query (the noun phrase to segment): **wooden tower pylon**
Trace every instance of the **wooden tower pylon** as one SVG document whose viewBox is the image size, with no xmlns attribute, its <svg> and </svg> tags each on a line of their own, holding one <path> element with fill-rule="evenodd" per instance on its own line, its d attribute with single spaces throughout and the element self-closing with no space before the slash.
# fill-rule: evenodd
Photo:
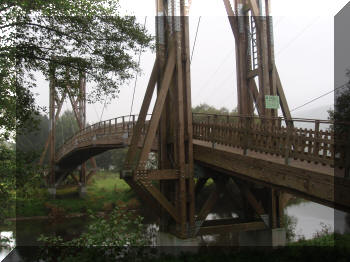
<svg viewBox="0 0 350 262">
<path fill-rule="evenodd" d="M 258 112 L 259 116 L 272 117 L 277 117 L 277 109 L 266 108 L 266 96 L 271 96 L 278 97 L 283 114 L 286 119 L 291 120 L 291 115 L 275 62 L 272 15 L 270 17 L 271 5 L 271 0 L 234 0 L 232 6 L 229 0 L 223 0 L 231 27 L 235 38 L 236 48 L 237 87 L 238 101 L 238 112 L 242 115 L 253 115 L 254 111 L 254 105 Z"/>
<path fill-rule="evenodd" d="M 59 117 L 64 102 L 68 95 L 77 123 L 80 130 L 84 129 L 86 125 L 86 77 L 84 71 L 71 72 L 65 65 L 65 61 L 73 58 L 57 57 L 53 57 L 53 62 L 50 63 L 49 68 L 49 86 L 50 90 L 49 107 L 49 135 L 40 159 L 40 165 L 43 165 L 45 157 L 49 148 L 49 176 L 48 180 L 49 192 L 55 196 L 57 181 L 56 172 L 57 174 L 55 159 L 56 150 L 55 146 L 56 140 L 56 123 Z M 72 174 L 73 179 L 79 184 L 81 188 L 84 188 L 89 178 L 94 174 L 96 167 L 96 163 L 93 157 L 90 160 L 93 168 L 87 176 L 86 171 L 86 163 L 83 163 L 80 168 L 79 178 L 77 178 Z M 77 63 L 79 63 L 80 59 L 76 57 Z"/>
<path fill-rule="evenodd" d="M 209 170 L 205 178 L 198 180 L 194 185 L 191 94 L 189 36 L 188 15 L 190 2 L 182 0 L 157 0 L 157 16 L 156 21 L 157 43 L 157 55 L 136 125 L 133 130 L 133 134 L 121 176 L 145 200 L 154 207 L 154 211 L 161 210 L 160 215 L 163 229 L 174 233 L 181 238 L 191 237 L 197 232 L 217 201 L 223 193 L 227 179 L 223 176 L 218 176 Z M 235 0 L 235 12 L 231 6 L 230 0 L 223 0 L 236 42 L 238 109 L 240 115 L 254 115 L 254 103 L 260 117 L 277 117 L 277 109 L 269 109 L 265 103 L 266 96 L 278 96 L 284 114 L 287 119 L 291 117 L 274 61 L 274 57 L 272 29 L 272 18 L 268 16 L 269 12 L 269 0 Z M 267 216 L 268 224 L 273 228 L 281 224 L 277 218 L 281 217 L 280 198 L 279 192 L 266 188 L 263 199 L 264 206 L 255 199 L 254 188 L 250 188 L 249 184 L 242 182 L 240 187 L 243 196 L 256 213 L 263 217 Z M 196 216 L 195 212 L 195 195 L 205 183 L 209 176 L 213 176 L 216 188 L 203 205 Z M 150 151 L 156 136 L 158 136 L 158 170 L 147 170 L 146 165 Z M 146 123 L 146 117 L 156 85 L 157 87 L 157 97 L 145 136 L 142 135 L 142 130 Z M 264 227 L 264 222 L 249 225 L 252 229 Z M 142 141 L 141 152 L 137 152 Z M 245 213 L 249 213 L 249 209 L 245 209 Z M 248 225 L 234 225 L 244 227 Z"/>
<path fill-rule="evenodd" d="M 189 42 L 188 19 L 188 7 L 184 1 L 168 0 L 170 1 L 157 0 L 157 56 L 141 109 L 137 123 L 134 129 L 130 147 L 125 162 L 124 171 L 122 175 L 126 180 L 145 195 L 150 194 L 169 215 L 176 226 L 168 229 L 184 239 L 189 236 L 190 230 L 194 225 L 194 197 L 192 127 Z M 141 136 L 141 130 L 144 124 L 154 90 L 157 84 L 157 96 L 152 115 L 140 154 L 137 156 L 137 149 Z M 158 171 L 146 170 L 146 165 L 151 147 L 158 131 L 159 140 L 158 163 L 159 161 Z M 160 188 L 156 187 L 152 181 L 159 180 Z"/>
</svg>

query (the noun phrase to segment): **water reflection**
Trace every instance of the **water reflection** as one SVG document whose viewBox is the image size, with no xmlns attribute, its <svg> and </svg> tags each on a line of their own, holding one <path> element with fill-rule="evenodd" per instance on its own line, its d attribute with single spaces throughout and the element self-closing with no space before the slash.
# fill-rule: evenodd
<svg viewBox="0 0 350 262">
<path fill-rule="evenodd" d="M 295 230 L 297 235 L 302 235 L 307 239 L 312 238 L 315 232 L 322 230 L 321 222 L 328 225 L 336 232 L 343 233 L 350 233 L 350 215 L 340 211 L 311 202 L 303 202 L 298 204 L 287 207 L 285 211 L 287 215 L 296 217 L 297 221 Z M 36 241 L 40 234 L 51 235 L 59 235 L 68 240 L 78 236 L 84 231 L 89 223 L 88 218 L 75 218 L 67 219 L 59 223 L 51 223 L 47 220 L 27 221 L 18 221 L 16 227 L 16 241 L 11 241 L 11 247 L 18 246 L 26 246 L 41 245 Z M 142 214 L 145 218 L 144 222 L 147 226 L 147 233 L 153 236 L 151 246 L 171 246 L 175 245 L 180 247 L 189 246 L 193 247 L 208 246 L 239 246 L 239 233 L 231 233 L 207 235 L 198 236 L 194 238 L 183 241 L 176 238 L 170 234 L 159 231 L 159 225 L 158 221 L 144 213 Z M 233 210 L 227 211 L 223 213 L 212 213 L 208 215 L 207 220 L 211 220 L 229 218 L 238 218 L 237 214 Z M 3 249 L 0 253 L 0 262 L 10 251 L 10 249 Z M 9 231 L 0 233 L 2 237 L 11 237 L 13 233 Z"/>
<path fill-rule="evenodd" d="M 312 202 L 303 202 L 299 204 L 287 207 L 285 211 L 287 215 L 291 216 L 296 217 L 297 221 L 295 231 L 296 235 L 303 236 L 307 239 L 311 239 L 316 232 L 322 230 L 322 225 L 326 225 L 330 227 L 332 231 L 342 234 L 346 233 L 350 233 L 349 220 L 349 214 L 343 212 L 338 210 Z"/>
</svg>

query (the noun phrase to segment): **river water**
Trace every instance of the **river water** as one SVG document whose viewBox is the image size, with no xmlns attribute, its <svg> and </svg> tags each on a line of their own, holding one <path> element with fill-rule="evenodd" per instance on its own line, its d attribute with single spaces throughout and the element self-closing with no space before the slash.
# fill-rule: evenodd
<svg viewBox="0 0 350 262">
<path fill-rule="evenodd" d="M 296 218 L 296 223 L 295 232 L 297 236 L 296 240 L 302 236 L 307 239 L 312 238 L 315 233 L 322 230 L 326 226 L 332 231 L 342 233 L 350 233 L 350 215 L 340 211 L 334 211 L 334 209 L 311 202 L 301 202 L 301 203 L 290 206 L 285 209 L 285 213 Z M 11 242 L 11 249 L 15 246 L 29 246 L 38 245 L 37 238 L 40 234 L 51 235 L 60 235 L 70 239 L 75 237 L 85 230 L 88 223 L 88 218 L 72 218 L 62 223 L 52 224 L 45 220 L 27 221 L 20 221 L 16 223 L 17 238 Z M 203 236 L 196 239 L 189 240 L 188 245 L 204 245 L 230 245 L 235 246 L 239 245 L 235 236 L 231 234 L 230 236 L 210 235 Z M 157 232 L 152 244 L 157 245 L 177 245 L 181 244 L 175 238 L 168 234 L 160 232 Z M 148 229 L 152 229 L 158 231 L 159 227 L 153 222 L 146 219 L 146 224 L 148 224 Z M 0 261 L 2 261 L 10 251 L 9 249 L 2 249 L 0 252 Z M 9 237 L 13 235 L 10 227 L 8 230 L 1 232 L 1 237 Z M 210 214 L 207 219 L 213 219 L 218 218 L 217 214 Z"/>
</svg>

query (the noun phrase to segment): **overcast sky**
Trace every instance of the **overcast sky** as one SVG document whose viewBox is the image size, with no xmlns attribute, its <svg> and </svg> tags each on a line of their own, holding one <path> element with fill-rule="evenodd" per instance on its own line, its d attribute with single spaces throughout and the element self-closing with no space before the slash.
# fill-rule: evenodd
<svg viewBox="0 0 350 262">
<path fill-rule="evenodd" d="M 345 0 L 272 0 L 272 14 L 274 18 L 274 31 L 276 63 L 290 109 L 297 107 L 312 99 L 334 89 L 334 16 L 349 1 Z M 192 103 L 193 107 L 204 102 L 217 107 L 226 107 L 231 110 L 237 106 L 234 37 L 230 27 L 222 0 L 193 0 L 190 12 L 190 45 L 192 49 L 199 16 L 202 16 L 196 45 L 191 66 Z M 120 4 L 125 14 L 135 15 L 140 23 L 144 23 L 145 16 L 148 16 L 146 26 L 151 34 L 155 35 L 155 0 L 121 0 Z M 121 88 L 120 97 L 107 105 L 102 116 L 102 120 L 129 114 L 134 84 L 134 79 Z M 132 113 L 138 114 L 155 57 L 155 53 L 147 52 L 142 55 L 140 64 L 143 71 L 137 81 L 134 106 Z M 319 107 L 328 108 L 333 104 L 333 95 L 331 94 L 291 114 L 295 116 Z M 49 99 L 48 92 L 48 83 L 41 78 L 38 87 L 34 92 L 38 94 L 37 103 L 48 106 Z M 95 122 L 100 119 L 103 106 L 102 104 L 87 105 L 87 119 L 89 123 Z M 69 109 L 68 102 L 64 105 L 63 110 Z M 88 84 L 88 90 L 94 87 Z"/>
</svg>

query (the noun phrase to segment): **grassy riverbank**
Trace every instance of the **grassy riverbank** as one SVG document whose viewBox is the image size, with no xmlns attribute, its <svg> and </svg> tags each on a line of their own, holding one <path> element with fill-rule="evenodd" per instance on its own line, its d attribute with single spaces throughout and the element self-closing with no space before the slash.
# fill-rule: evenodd
<svg viewBox="0 0 350 262">
<path fill-rule="evenodd" d="M 59 214 L 84 213 L 90 210 L 95 212 L 100 211 L 109 211 L 115 206 L 126 206 L 133 209 L 138 207 L 139 203 L 134 194 L 124 180 L 120 180 L 118 173 L 104 172 L 98 172 L 92 179 L 91 183 L 87 187 L 87 196 L 83 199 L 79 197 L 78 187 L 74 185 L 62 187 L 57 189 L 56 199 L 51 199 L 45 188 L 41 189 L 34 195 L 28 198 L 17 198 L 16 203 L 16 217 L 28 217 L 53 215 L 53 213 Z"/>
</svg>

